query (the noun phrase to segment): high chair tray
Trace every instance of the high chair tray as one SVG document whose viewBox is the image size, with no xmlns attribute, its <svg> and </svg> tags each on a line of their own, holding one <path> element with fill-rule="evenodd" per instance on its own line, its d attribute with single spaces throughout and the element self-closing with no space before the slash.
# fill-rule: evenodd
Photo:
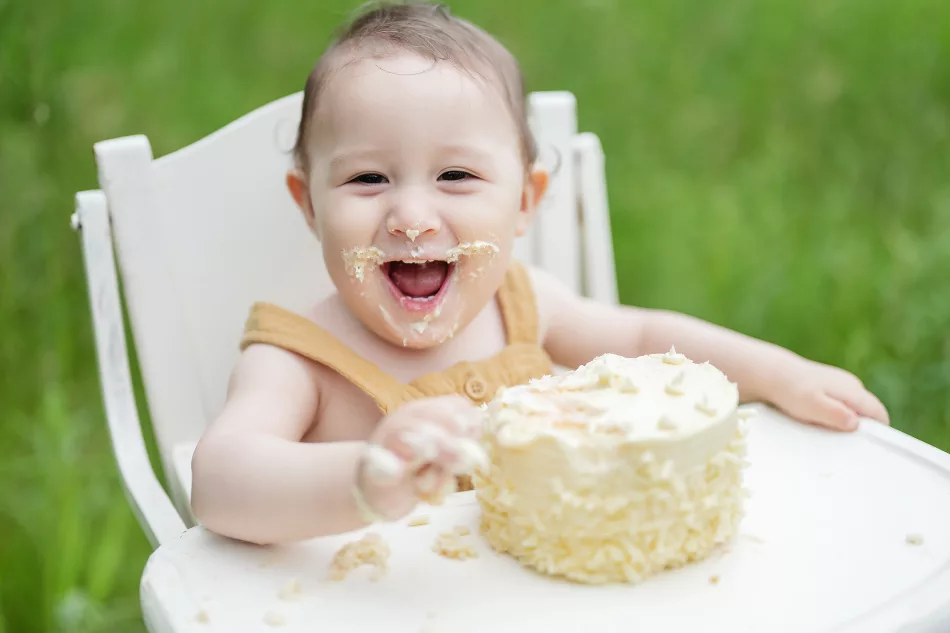
<svg viewBox="0 0 950 633">
<path fill-rule="evenodd" d="M 221 538 L 198 527 L 154 551 L 143 574 L 141 593 L 144 618 L 152 633 L 215 631 L 438 633 L 551 633 L 589 631 L 600 633 L 945 633 L 950 631 L 950 455 L 882 425 L 866 420 L 855 434 L 834 433 L 798 424 L 765 407 L 750 426 L 748 484 L 752 492 L 739 536 L 729 548 L 700 563 L 660 574 L 636 586 L 583 586 L 544 577 L 491 550 L 477 535 L 478 507 L 473 493 L 459 493 L 439 508 L 421 508 L 411 516 L 429 515 L 430 524 L 411 528 L 407 521 L 368 528 L 379 533 L 391 549 L 388 572 L 375 583 L 368 567 L 359 568 L 342 581 L 327 580 L 331 559 L 339 548 L 368 530 L 281 547 L 257 547 Z M 437 535 L 461 525 L 470 527 L 478 558 L 451 561 L 432 551 Z M 295 581 L 301 590 L 289 601 L 281 597 L 282 589 Z"/>
</svg>

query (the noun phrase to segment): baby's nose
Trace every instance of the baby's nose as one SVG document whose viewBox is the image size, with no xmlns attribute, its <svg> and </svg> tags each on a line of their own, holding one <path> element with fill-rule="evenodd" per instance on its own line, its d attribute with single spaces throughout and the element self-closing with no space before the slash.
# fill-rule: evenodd
<svg viewBox="0 0 950 633">
<path fill-rule="evenodd" d="M 438 232 L 438 227 L 431 223 L 427 224 L 417 221 L 407 225 L 401 225 L 389 224 L 387 227 L 388 232 L 395 236 L 404 236 L 414 243 L 421 235 L 434 234 Z"/>
<path fill-rule="evenodd" d="M 393 198 L 391 207 L 386 220 L 386 230 L 393 235 L 403 235 L 413 242 L 420 236 L 437 233 L 442 225 L 440 215 L 432 203 L 423 192 L 413 188 L 407 188 Z"/>
</svg>

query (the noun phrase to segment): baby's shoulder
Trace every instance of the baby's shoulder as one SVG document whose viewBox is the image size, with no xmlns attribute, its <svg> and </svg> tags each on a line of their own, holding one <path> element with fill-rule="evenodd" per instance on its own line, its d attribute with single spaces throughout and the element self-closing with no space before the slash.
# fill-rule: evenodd
<svg viewBox="0 0 950 633">
<path fill-rule="evenodd" d="M 356 323 L 339 302 L 329 299 L 304 311 L 289 313 L 283 309 L 274 309 L 274 319 L 260 319 L 268 322 L 245 334 L 243 355 L 234 373 L 235 398 L 242 399 L 242 393 L 257 394 L 253 399 L 272 410 L 287 411 L 296 424 L 293 428 L 310 441 L 363 438 L 380 416 L 375 397 L 391 387 L 390 381 L 380 381 L 363 373 L 368 363 L 373 366 L 380 360 L 366 329 Z"/>
<path fill-rule="evenodd" d="M 316 363 L 292 351 L 276 345 L 254 342 L 245 347 L 232 370 L 229 385 L 229 394 L 244 393 L 271 394 L 275 397 L 284 397 L 291 395 L 298 397 L 308 396 L 317 399 L 321 382 L 321 371 Z"/>
<path fill-rule="evenodd" d="M 324 300 L 299 314 L 270 304 L 256 304 L 252 309 L 252 316 L 242 342 L 242 352 L 232 372 L 231 389 L 258 391 L 286 396 L 289 390 L 295 396 L 317 399 L 328 378 L 326 368 L 305 353 L 313 333 L 322 328 L 322 322 L 327 319 L 328 302 Z M 307 325 L 315 326 L 313 332 L 308 331 Z"/>
<path fill-rule="evenodd" d="M 580 296 L 571 289 L 553 274 L 539 267 L 525 264 L 524 267 L 530 281 L 538 315 L 539 328 L 542 339 L 549 328 L 553 317 L 563 312 L 576 302 L 581 300 Z"/>
</svg>

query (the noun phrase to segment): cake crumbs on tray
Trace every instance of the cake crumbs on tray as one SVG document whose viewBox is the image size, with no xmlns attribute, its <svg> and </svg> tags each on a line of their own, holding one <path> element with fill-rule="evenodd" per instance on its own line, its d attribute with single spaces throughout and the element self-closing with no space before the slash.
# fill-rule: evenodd
<svg viewBox="0 0 950 633">
<path fill-rule="evenodd" d="M 906 535 L 905 539 L 908 544 L 916 546 L 922 545 L 924 543 L 924 539 L 923 535 L 916 533 L 911 533 Z"/>
<path fill-rule="evenodd" d="M 363 565 L 368 565 L 376 568 L 370 580 L 378 580 L 387 571 L 390 549 L 379 534 L 374 532 L 368 532 L 361 539 L 348 543 L 339 549 L 332 560 L 330 568 L 330 580 L 343 580 L 351 571 Z"/>
<path fill-rule="evenodd" d="M 709 577 L 709 583 L 713 585 L 717 585 L 718 584 L 720 580 L 720 576 L 718 575 L 713 575 Z"/>
<path fill-rule="evenodd" d="M 210 618 L 208 612 L 203 609 L 196 614 L 195 619 L 198 623 L 206 624 L 210 622 Z"/>
<path fill-rule="evenodd" d="M 301 596 L 301 587 L 299 581 L 296 579 L 291 579 L 278 593 L 278 599 L 285 601 L 295 601 Z"/>
<path fill-rule="evenodd" d="M 281 613 L 271 610 L 264 614 L 264 622 L 270 626 L 274 627 L 278 627 L 286 625 L 286 619 Z"/>
<path fill-rule="evenodd" d="M 761 544 L 765 543 L 765 539 L 759 536 L 753 534 L 747 533 L 742 533 L 741 537 L 752 542 Z"/>
<path fill-rule="evenodd" d="M 464 537 L 470 534 L 470 530 L 464 526 L 459 526 L 451 531 L 440 533 L 432 547 L 433 551 L 443 557 L 455 560 L 462 560 L 479 557 L 478 553 L 473 547 L 470 541 L 466 540 Z"/>
</svg>

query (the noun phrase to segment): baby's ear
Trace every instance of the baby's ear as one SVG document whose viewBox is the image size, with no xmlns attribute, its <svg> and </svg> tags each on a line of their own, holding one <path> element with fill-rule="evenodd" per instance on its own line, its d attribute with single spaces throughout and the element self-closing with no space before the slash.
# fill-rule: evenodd
<svg viewBox="0 0 950 633">
<path fill-rule="evenodd" d="M 306 177 L 302 171 L 296 167 L 287 172 L 286 179 L 286 184 L 291 195 L 304 216 L 305 220 L 313 233 L 320 239 L 319 223 L 316 220 L 309 189 L 309 185 Z"/>
<path fill-rule="evenodd" d="M 516 229 L 516 234 L 519 238 L 526 233 L 549 184 L 549 175 L 547 171 L 541 168 L 535 167 L 527 175 L 521 201 L 521 211 Z"/>
</svg>

